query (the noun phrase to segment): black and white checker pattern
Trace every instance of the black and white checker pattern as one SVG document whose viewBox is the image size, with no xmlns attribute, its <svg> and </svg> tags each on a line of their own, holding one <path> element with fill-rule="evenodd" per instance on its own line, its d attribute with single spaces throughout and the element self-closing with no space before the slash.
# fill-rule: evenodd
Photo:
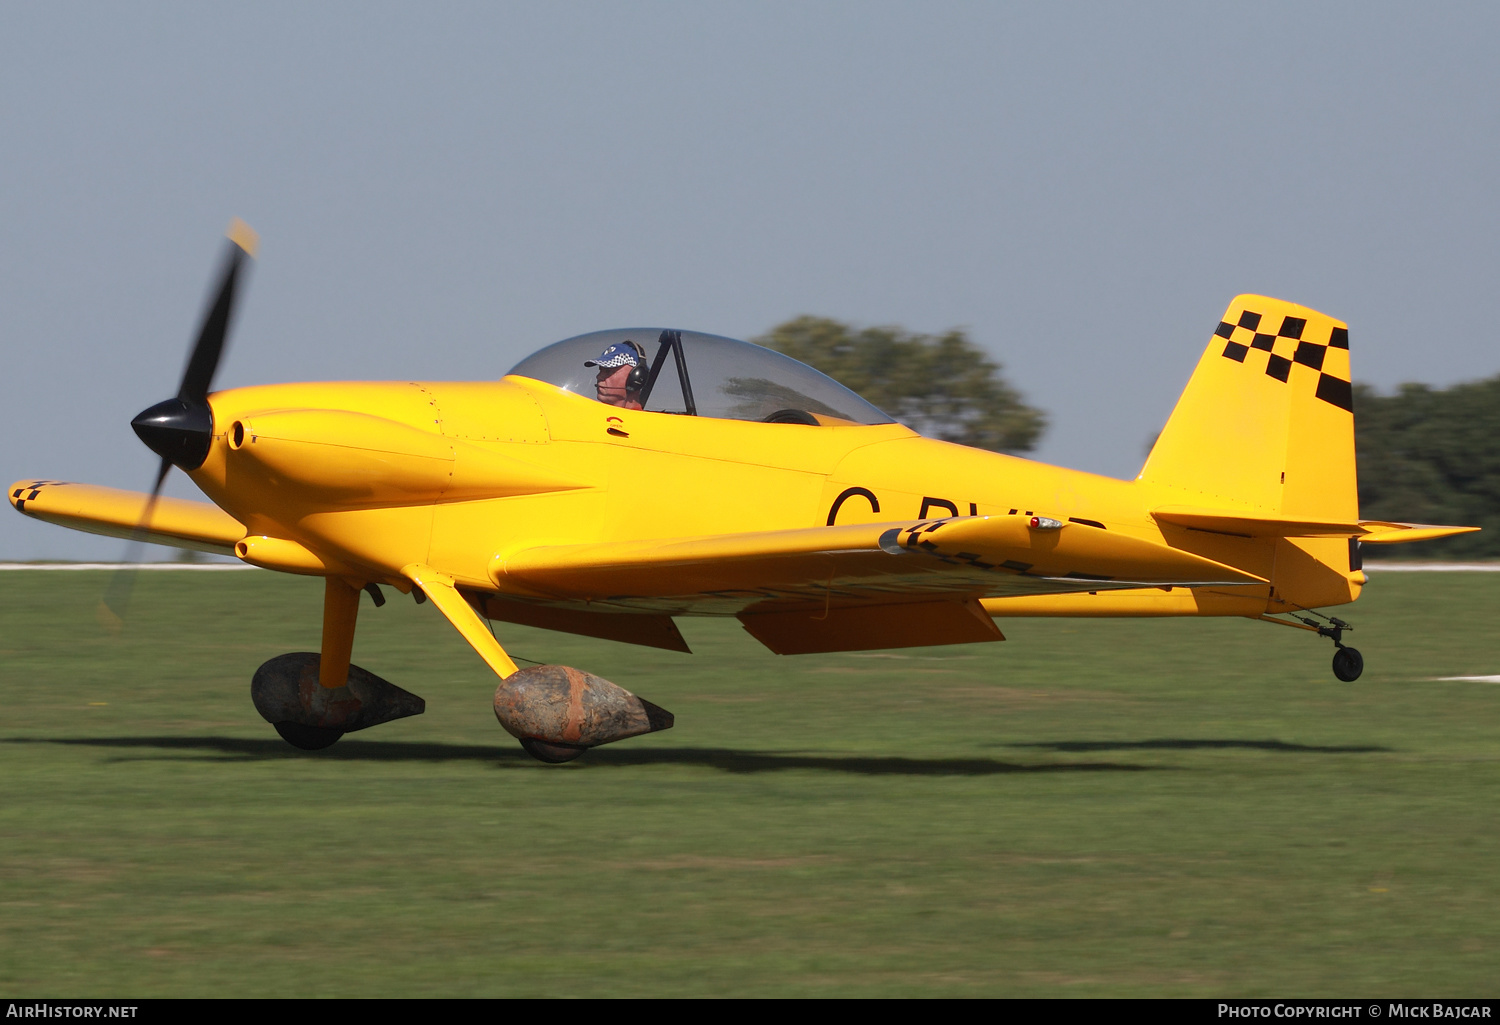
<svg viewBox="0 0 1500 1025">
<path fill-rule="evenodd" d="M 1319 372 L 1319 378 L 1315 394 L 1317 398 L 1352 413 L 1352 386 L 1350 382 L 1322 371 L 1328 348 L 1349 349 L 1347 328 L 1333 327 L 1327 343 L 1302 338 L 1308 322 L 1304 318 L 1285 316 L 1274 334 L 1262 331 L 1263 315 L 1247 309 L 1240 316 L 1237 325 L 1221 321 L 1215 331 L 1216 335 L 1227 340 L 1222 356 L 1243 364 L 1252 350 L 1263 350 L 1268 354 L 1265 375 L 1284 383 L 1289 380 L 1292 364 L 1301 364 Z M 1296 350 L 1290 360 L 1274 353 L 1273 348 L 1278 337 L 1297 341 Z"/>
</svg>

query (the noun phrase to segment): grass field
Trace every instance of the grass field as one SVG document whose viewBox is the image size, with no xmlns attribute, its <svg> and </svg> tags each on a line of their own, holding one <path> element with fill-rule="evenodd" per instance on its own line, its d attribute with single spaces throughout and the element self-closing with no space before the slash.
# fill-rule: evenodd
<svg viewBox="0 0 1500 1025">
<path fill-rule="evenodd" d="M 311 755 L 287 747 L 251 708 L 248 679 L 266 657 L 318 646 L 319 582 L 260 573 L 142 573 L 127 634 L 111 639 L 93 625 L 104 573 L 0 572 L 0 994 L 17 996 L 314 995 L 1183 995 L 1496 996 L 1500 980 L 1500 685 L 1432 678 L 1500 673 L 1500 574 L 1382 574 L 1348 613 L 1368 669 L 1352 686 L 1332 677 L 1328 641 L 1249 621 L 1008 621 L 1006 644 L 787 658 L 767 654 L 733 622 L 683 621 L 692 657 L 507 626 L 500 634 L 515 654 L 602 674 L 677 713 L 676 729 L 599 750 L 565 767 L 533 763 L 493 720 L 493 677 L 432 608 L 401 599 L 363 611 L 355 661 L 428 699 L 426 715 L 369 730 Z"/>
</svg>

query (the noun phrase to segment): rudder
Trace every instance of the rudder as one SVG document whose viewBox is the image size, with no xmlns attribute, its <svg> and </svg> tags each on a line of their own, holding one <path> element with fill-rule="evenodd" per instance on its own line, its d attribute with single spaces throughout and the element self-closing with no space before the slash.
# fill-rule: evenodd
<svg viewBox="0 0 1500 1025">
<path fill-rule="evenodd" d="M 1264 296 L 1242 295 L 1233 299 L 1137 479 L 1176 490 L 1192 505 L 1255 510 L 1271 516 L 1335 520 L 1357 520 L 1358 507 L 1347 324 L 1308 308 Z"/>
</svg>

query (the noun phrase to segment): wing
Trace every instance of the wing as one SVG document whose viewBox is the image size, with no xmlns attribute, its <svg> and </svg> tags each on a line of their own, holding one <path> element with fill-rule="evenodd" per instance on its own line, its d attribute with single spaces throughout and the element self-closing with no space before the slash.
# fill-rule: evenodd
<svg viewBox="0 0 1500 1025">
<path fill-rule="evenodd" d="M 1070 522 L 1059 529 L 1032 529 L 1021 516 L 980 516 L 879 524 L 834 526 L 707 537 L 541 547 L 511 553 L 494 575 L 502 591 L 527 597 L 572 600 L 673 614 L 755 614 L 810 607 L 832 608 L 1170 585 L 1261 584 L 1263 579 L 1205 558 L 1115 531 Z"/>
<path fill-rule="evenodd" d="M 140 523 L 150 497 L 144 493 L 69 482 L 46 480 L 24 480 L 13 483 L 8 492 L 10 503 L 24 515 L 79 530 L 113 537 L 133 538 L 144 525 L 140 539 L 158 544 L 233 556 L 235 543 L 246 535 L 245 527 L 230 515 L 211 503 L 160 497 L 147 524 Z"/>
</svg>

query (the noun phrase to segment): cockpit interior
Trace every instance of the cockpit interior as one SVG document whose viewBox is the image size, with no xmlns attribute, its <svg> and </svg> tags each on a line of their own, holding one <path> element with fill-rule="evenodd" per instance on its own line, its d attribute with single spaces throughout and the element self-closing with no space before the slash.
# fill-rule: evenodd
<svg viewBox="0 0 1500 1025">
<path fill-rule="evenodd" d="M 612 346 L 631 343 L 646 355 L 644 382 L 638 391 L 639 402 L 646 411 L 714 418 L 827 426 L 889 424 L 894 419 L 833 379 L 800 362 L 764 346 L 710 334 L 672 329 L 643 328 L 599 331 L 572 337 L 543 348 L 515 365 L 506 376 L 522 376 L 596 400 L 596 370 L 585 362 L 593 361 Z"/>
</svg>

